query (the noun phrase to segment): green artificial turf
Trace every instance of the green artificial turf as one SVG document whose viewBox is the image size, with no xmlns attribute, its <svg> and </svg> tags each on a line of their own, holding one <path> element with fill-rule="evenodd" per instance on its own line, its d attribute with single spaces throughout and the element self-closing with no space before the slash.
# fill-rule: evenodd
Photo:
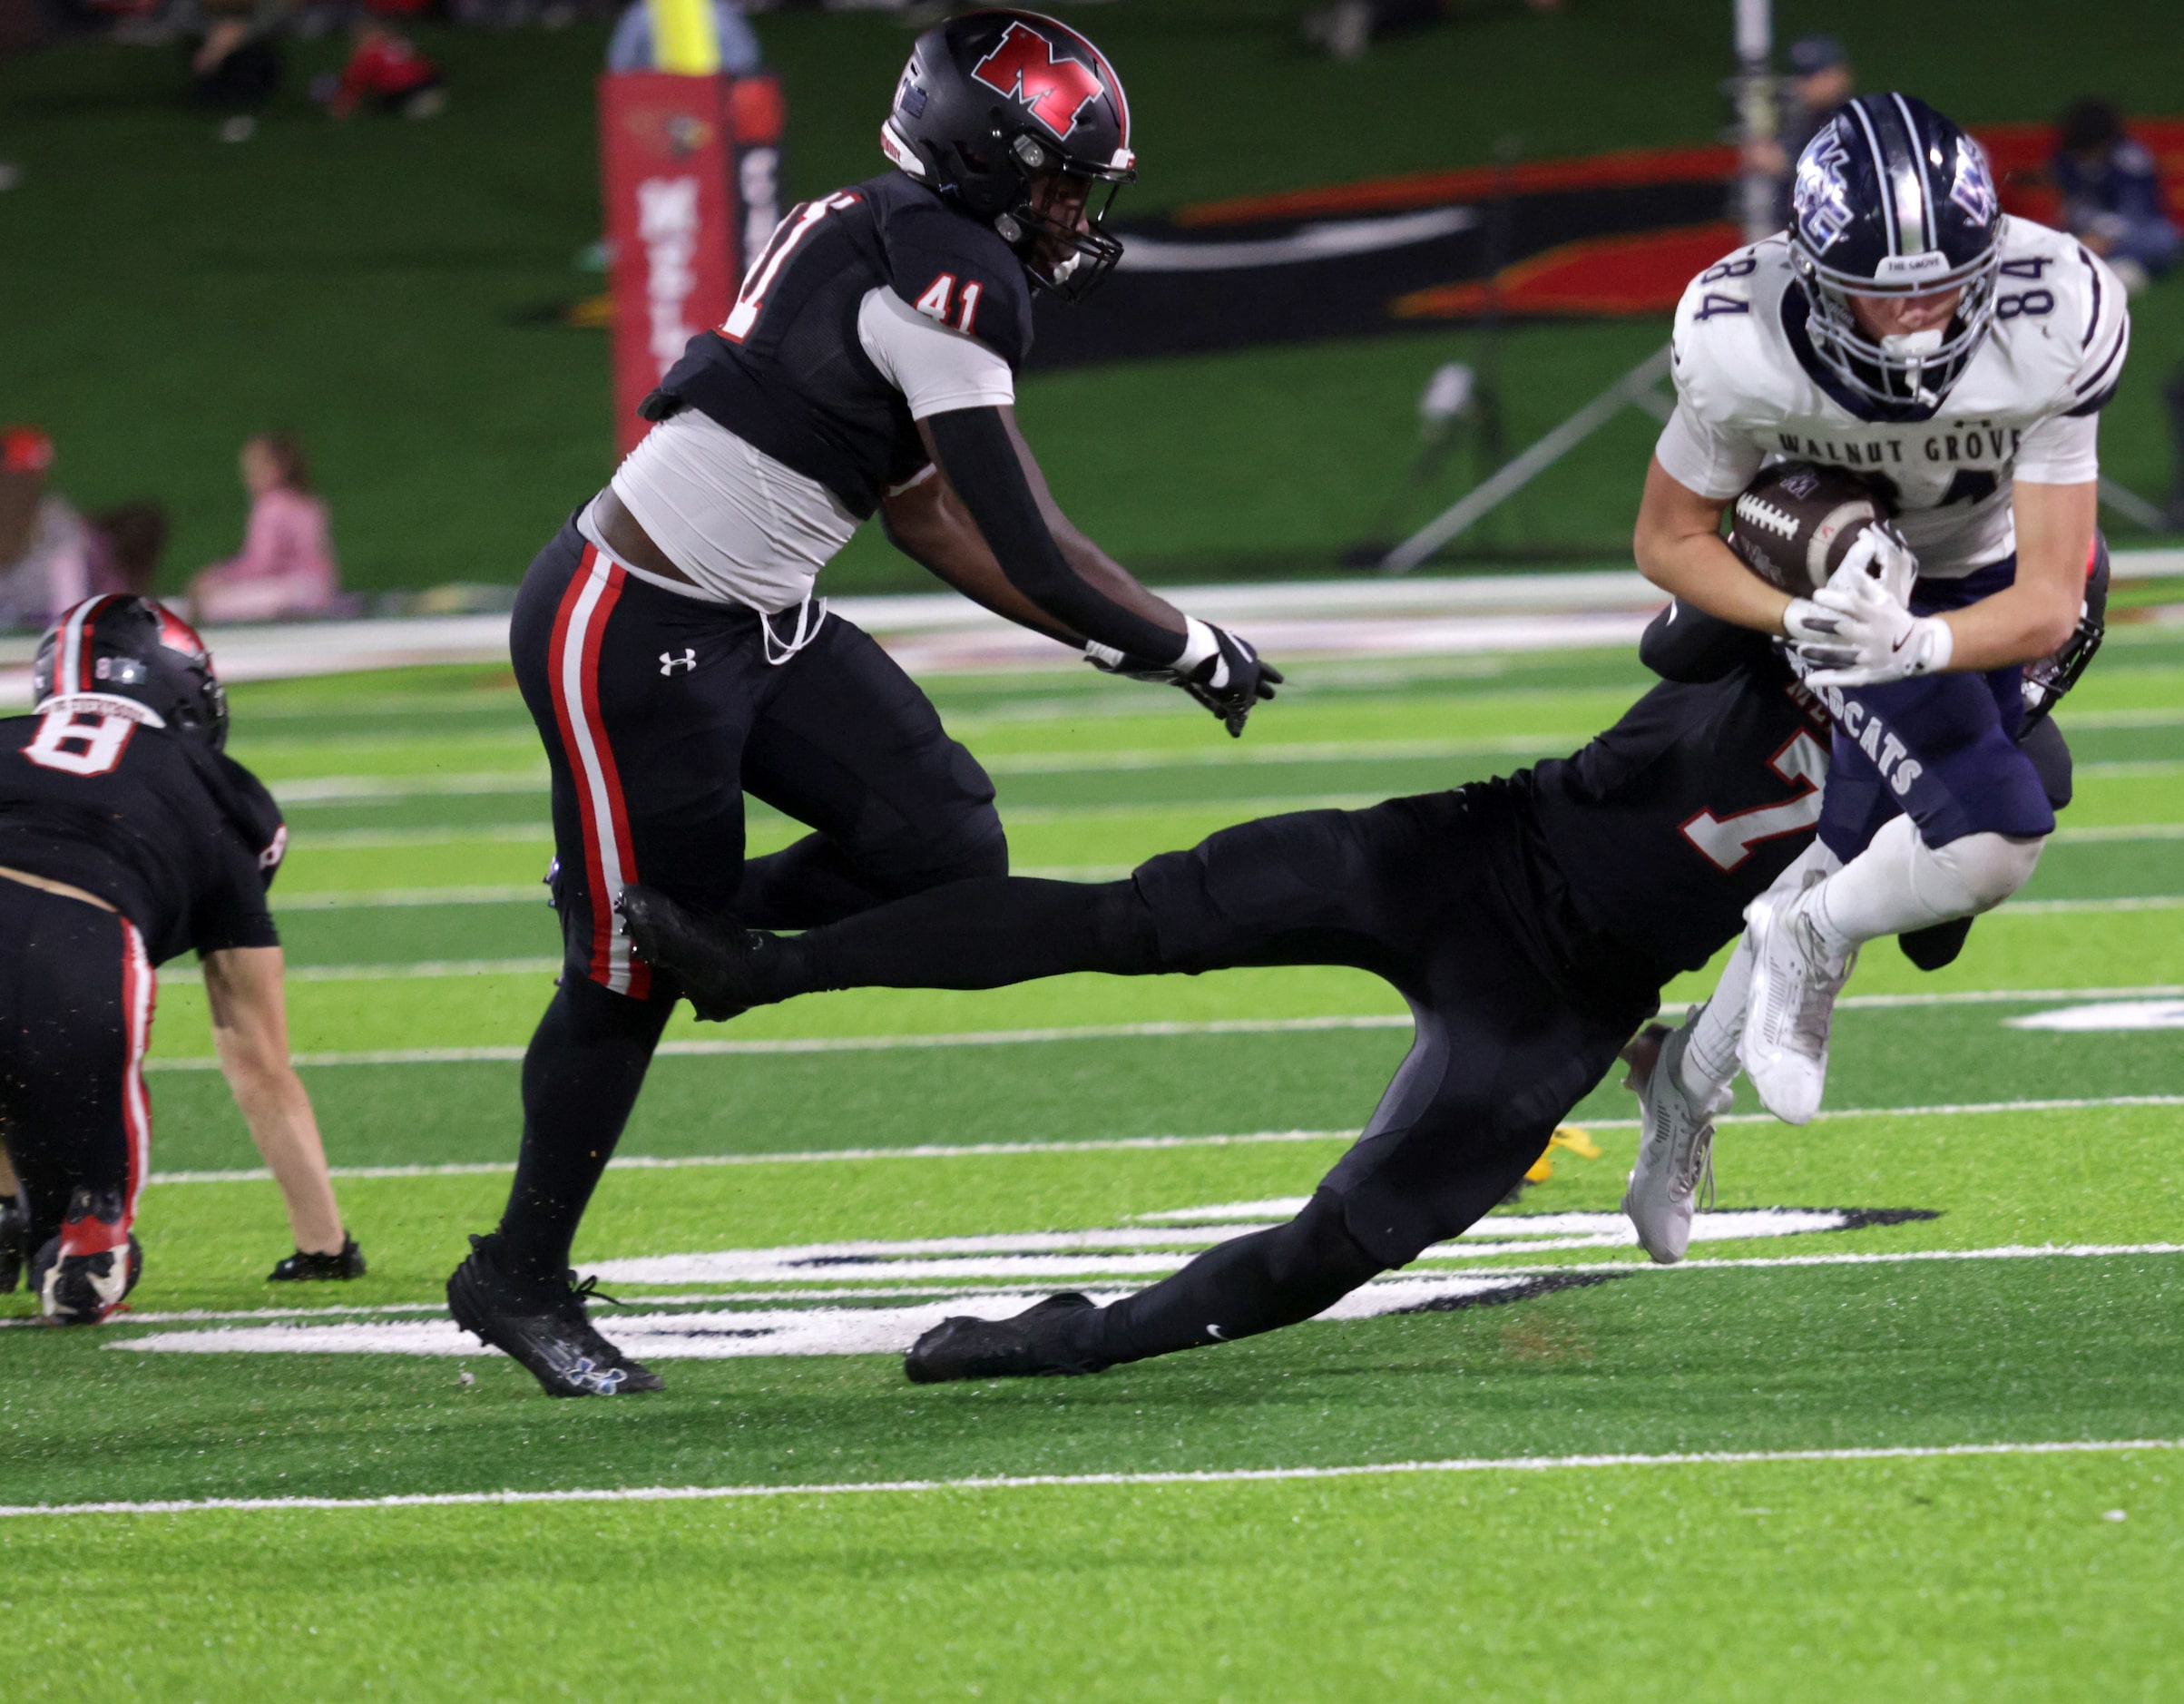
<svg viewBox="0 0 2184 1704">
<path fill-rule="evenodd" d="M 2177 1462 L 2151 1451 L 2129 1455 L 1415 1475 L 1330 1482 L 929 1493 L 720 1503 L 152 1516 L 10 1533 L 24 1563 L 0 1588 L 28 1696 L 288 1697 L 300 1693 L 519 1699 L 1007 1699 L 1026 1700 L 1403 1699 L 1832 1700 L 2154 1699 L 2184 1678 L 2171 1621 L 2155 1609 L 2184 1556 Z M 92 1607 L 122 1591 L 137 1611 L 117 1621 Z"/>
<path fill-rule="evenodd" d="M 1327 1323 L 1083 1380 L 911 1387 L 889 1355 L 663 1358 L 661 1396 L 555 1404 L 497 1355 L 155 1353 L 142 1345 L 241 1326 L 426 1323 L 468 1234 L 495 1222 L 517 1137 L 517 1050 L 547 997 L 555 932 L 543 905 L 338 902 L 341 889 L 533 887 L 545 849 L 533 736 L 498 671 L 240 687 L 235 749 L 293 797 L 294 862 L 279 885 L 297 1045 L 314 1053 L 486 1046 L 499 1058 L 305 1066 L 369 1277 L 342 1287 L 266 1284 L 288 1232 L 218 1074 L 186 965 L 162 983 L 139 1310 L 94 1333 L 0 1328 L 0 1504 L 953 1481 L 1002 1475 L 1258 1471 L 1473 1459 L 2174 1441 L 2184 1396 L 2175 1031 L 2062 1033 L 2006 1027 L 2086 989 L 2184 984 L 2184 910 L 2112 906 L 2184 895 L 2183 646 L 2149 629 L 2121 630 L 2065 711 L 2081 790 L 2022 906 L 1982 919 L 1956 967 L 1925 977 L 1884 943 L 1866 956 L 1837 1020 L 1827 1116 L 1801 1131 L 1743 1114 L 1716 1141 L 1717 1208 L 1916 1209 L 1907 1222 L 1703 1244 L 1675 1271 L 1646 1267 L 1630 1246 L 1533 1246 L 1507 1217 L 1412 1272 L 1521 1268 L 1596 1282 L 1497 1306 Z M 598 1503 L 0 1517 L 12 1661 L 22 1696 L 1262 1699 L 1347 1697 L 2161 1699 L 2184 1674 L 2169 1596 L 2181 1546 L 2173 1454 L 1799 1461 Z M 1306 1194 L 1366 1115 L 1407 1040 L 1390 991 L 1355 972 L 1276 969 L 1165 979 L 1063 978 L 998 994 L 847 992 L 670 1033 L 675 1042 L 881 1044 L 660 1058 L 621 1151 L 601 1188 L 576 1249 L 583 1266 L 634 1256 L 1139 1227 L 1150 1214 Z M 994 767 L 1019 862 L 1123 863 L 1258 808 L 1440 784 L 1570 747 L 1642 688 L 1629 657 L 1581 654 L 1299 667 L 1293 690 L 1235 744 L 1159 695 L 1076 674 L 935 681 L 949 725 Z M 1607 1082 L 1572 1115 L 1591 1149 L 1562 1146 L 1507 1215 L 1612 1214 L 1637 1143 L 1632 1097 Z M 633 1312 L 784 1307 L 814 1289 L 853 1307 L 906 1303 L 838 1263 L 778 1284 L 611 1285 Z M 901 1046 L 926 1038 L 1155 1022 L 1178 1033 Z M 1227 1033 L 1202 1026 L 1348 1017 L 1375 1026 Z M 999 1272 L 905 1285 L 926 1298 L 1008 1282 Z"/>
</svg>

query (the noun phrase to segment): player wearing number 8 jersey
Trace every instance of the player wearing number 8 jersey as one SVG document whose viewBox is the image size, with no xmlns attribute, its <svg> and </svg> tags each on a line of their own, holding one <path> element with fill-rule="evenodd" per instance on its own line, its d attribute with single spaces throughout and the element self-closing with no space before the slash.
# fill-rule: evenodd
<svg viewBox="0 0 2184 1704">
<path fill-rule="evenodd" d="M 1673 345 L 1678 405 L 1656 447 L 1636 532 L 1636 557 L 1649 577 L 1689 604 L 1762 632 L 1787 636 L 1837 719 L 1832 773 L 1805 886 L 1761 902 L 1714 1011 L 1768 1108 L 1800 1123 L 1820 1104 L 1831 1005 L 1861 942 L 1989 909 L 2023 885 L 2055 823 L 2035 774 L 2014 743 L 2022 717 L 2021 667 L 2063 646 L 2079 621 L 2095 530 L 2098 416 L 2118 386 L 2130 338 L 2123 289 L 2104 263 L 2071 239 L 2001 212 L 1988 164 L 1974 140 L 1915 99 L 1889 93 L 1853 101 L 1813 139 L 1797 164 L 1792 228 L 1729 257 L 1692 282 L 1679 309 Z M 1877 528 L 1833 582 L 1796 597 L 1749 573 L 1718 535 L 1722 514 L 1767 461 L 1788 457 L 1856 470 L 1888 500 L 1901 540 Z M 1700 1072 L 1687 1084 L 1696 1105 L 1722 1087 Z"/>
<path fill-rule="evenodd" d="M 220 1063 L 256 1141 L 281 1186 L 299 1247 L 273 1278 L 348 1278 L 362 1274 L 363 1258 L 343 1232 L 309 1098 L 289 1063 L 279 942 L 265 898 L 287 843 L 279 808 L 257 779 L 224 753 L 227 706 L 201 641 L 191 628 L 146 599 L 106 595 L 74 605 L 44 638 L 33 668 L 35 712 L 0 721 L 0 931 L 8 942 L 7 974 L 0 979 L 0 1134 L 16 1178 L 0 1225 L 0 1289 L 12 1289 L 26 1259 L 43 1314 L 60 1324 L 97 1324 L 122 1302 L 141 1258 L 132 1229 L 150 1155 L 151 1111 L 142 1073 L 154 1008 L 154 966 L 193 948 L 200 956 Z"/>
<path fill-rule="evenodd" d="M 951 1320 L 920 1340 L 907 1366 L 918 1381 L 1098 1370 L 1108 1366 L 1247 1336 L 1310 1317 L 1368 1278 L 1462 1231 L 1505 1197 L 1545 1149 L 1554 1128 L 1611 1066 L 1671 975 L 1700 966 L 1738 929 L 1741 911 L 1800 856 L 1818 815 L 1829 718 L 1764 639 L 1683 610 L 1657 618 L 1646 640 L 1646 660 L 1670 677 L 1577 754 L 1497 779 L 1354 811 L 1313 810 L 1243 824 L 1141 866 L 1129 880 L 1096 886 L 1007 877 L 964 882 L 789 938 L 711 926 L 640 886 L 624 896 L 631 932 L 646 955 L 681 974 L 702 1015 L 847 985 L 982 988 L 1069 972 L 1143 974 L 1281 964 L 1352 965 L 1389 981 L 1415 1013 L 1415 1040 L 1361 1136 L 1292 1222 L 1224 1242 L 1163 1283 L 1105 1307 L 1057 1297 L 1011 1321 Z M 2052 721 L 2043 721 L 2042 767 L 2067 797 L 2068 754 Z"/>
<path fill-rule="evenodd" d="M 1116 264 L 1121 248 L 1101 226 L 1104 197 L 1135 176 L 1128 103 L 1112 65 L 1075 30 L 1029 13 L 988 10 L 956 18 L 917 39 L 879 137 L 890 171 L 792 210 L 751 264 L 725 322 L 692 339 L 643 407 L 653 429 L 531 566 L 511 632 L 515 670 L 549 755 L 566 969 L 524 1066 L 524 1131 L 514 1186 L 497 1233 L 480 1239 L 448 1286 L 457 1322 L 519 1359 L 555 1396 L 613 1395 L 659 1386 L 592 1328 L 568 1266 L 573 1234 L 632 1109 L 676 993 L 614 931 L 612 906 L 628 882 L 649 882 L 700 911 L 785 928 L 825 923 L 898 896 L 1006 868 L 1006 847 L 987 777 L 880 647 L 812 596 L 822 567 L 875 513 L 906 553 L 984 605 L 1080 650 L 1099 667 L 1180 687 L 1236 733 L 1281 678 L 1240 639 L 1185 615 L 1147 591 L 1063 516 L 1014 420 L 1014 381 L 1031 343 L 1033 290 L 1080 297 Z M 747 789 L 814 831 L 787 850 L 745 861 L 742 799 Z"/>
</svg>

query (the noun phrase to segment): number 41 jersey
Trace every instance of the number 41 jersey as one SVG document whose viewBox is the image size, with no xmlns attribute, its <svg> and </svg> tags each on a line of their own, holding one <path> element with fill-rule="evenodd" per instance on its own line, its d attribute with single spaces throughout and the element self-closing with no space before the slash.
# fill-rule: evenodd
<svg viewBox="0 0 2184 1704">
<path fill-rule="evenodd" d="M 0 720 L 0 867 L 75 886 L 107 901 L 137 927 L 155 965 L 191 949 L 202 952 L 279 945 L 265 896 L 286 847 L 287 833 L 275 801 L 250 770 L 188 737 L 145 723 L 131 701 L 86 695 L 42 714 Z"/>
<path fill-rule="evenodd" d="M 2120 377 L 2130 335 L 2123 289 L 2114 272 L 2071 238 L 2018 218 L 2003 217 L 1993 328 L 1955 386 L 1934 406 L 1885 409 L 1845 391 L 1814 354 L 1807 331 L 1807 299 L 1792 271 L 1789 241 L 1780 234 L 1734 252 L 1689 284 L 1677 311 L 1672 348 L 1678 406 L 1655 450 L 1663 469 L 1687 488 L 1717 502 L 1734 499 L 1769 457 L 1794 457 L 1849 467 L 1870 478 L 1889 498 L 1925 577 L 1959 578 L 2014 553 L 2012 479 L 2069 485 L 2098 478 L 2097 418 Z"/>
<path fill-rule="evenodd" d="M 902 173 L 892 171 L 791 210 L 751 264 L 727 321 L 693 338 L 660 385 L 668 406 L 690 406 L 777 461 L 828 488 L 857 519 L 869 517 L 887 490 L 914 476 L 928 462 L 899 375 L 888 375 L 875 362 L 867 319 L 876 297 L 916 325 L 943 328 L 984 350 L 1001 384 L 997 393 L 973 387 L 955 406 L 1013 397 L 1013 377 L 1028 354 L 1032 333 L 1031 293 L 1023 264 L 997 234 Z"/>
</svg>

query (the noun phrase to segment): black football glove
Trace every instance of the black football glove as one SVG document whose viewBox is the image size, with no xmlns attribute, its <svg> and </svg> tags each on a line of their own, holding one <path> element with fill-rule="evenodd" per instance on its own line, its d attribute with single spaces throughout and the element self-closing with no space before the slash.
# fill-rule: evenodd
<svg viewBox="0 0 2184 1704">
<path fill-rule="evenodd" d="M 1207 622 L 1216 645 L 1213 652 L 1187 671 L 1173 664 L 1161 664 L 1102 646 L 1088 644 L 1084 654 L 1095 668 L 1137 680 L 1173 685 L 1186 692 L 1222 721 L 1232 737 L 1240 737 L 1249 713 L 1258 701 L 1272 700 L 1284 677 L 1279 670 L 1263 661 L 1246 640 Z"/>
</svg>

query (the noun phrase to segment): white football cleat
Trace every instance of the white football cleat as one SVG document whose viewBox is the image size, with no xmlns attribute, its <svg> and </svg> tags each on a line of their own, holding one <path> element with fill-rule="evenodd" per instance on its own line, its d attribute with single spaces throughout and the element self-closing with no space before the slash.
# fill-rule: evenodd
<svg viewBox="0 0 2184 1704">
<path fill-rule="evenodd" d="M 1641 1246 L 1656 1263 L 1667 1265 L 1682 1261 L 1688 1249 L 1698 1190 L 1703 1179 L 1710 1200 L 1712 1188 L 1710 1156 L 1715 1120 L 1734 1099 L 1730 1085 L 1720 1084 L 1703 1099 L 1693 1097 L 1684 1084 L 1680 1069 L 1699 1009 L 1694 1007 L 1682 1026 L 1661 1041 L 1649 1071 L 1633 1056 L 1632 1084 L 1640 1093 L 1643 1125 L 1637 1162 L 1630 1176 L 1621 1209 L 1631 1219 Z"/>
<path fill-rule="evenodd" d="M 1810 887 L 1784 901 L 1766 896 L 1754 900 L 1746 912 L 1747 934 L 1754 951 L 1744 1027 L 1738 1044 L 1739 1059 L 1763 1105 L 1777 1117 L 1796 1126 L 1809 1122 L 1820 1106 L 1825 1086 L 1830 1029 L 1835 1003 L 1856 960 L 1856 950 L 1838 956 L 1820 939 L 1810 920 Z"/>
</svg>

